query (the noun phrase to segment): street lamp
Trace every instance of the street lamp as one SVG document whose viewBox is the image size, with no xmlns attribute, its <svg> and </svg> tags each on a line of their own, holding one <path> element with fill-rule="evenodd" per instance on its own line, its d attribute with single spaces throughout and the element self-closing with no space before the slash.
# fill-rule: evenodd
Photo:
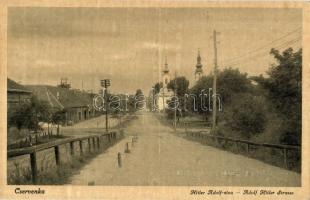
<svg viewBox="0 0 310 200">
<path fill-rule="evenodd" d="M 101 80 L 101 85 L 104 89 L 105 88 L 104 96 L 105 100 L 105 106 L 106 122 L 106 133 L 108 133 L 108 104 L 107 89 L 110 85 L 110 80 L 108 79 L 103 79 L 105 80 Z"/>
</svg>

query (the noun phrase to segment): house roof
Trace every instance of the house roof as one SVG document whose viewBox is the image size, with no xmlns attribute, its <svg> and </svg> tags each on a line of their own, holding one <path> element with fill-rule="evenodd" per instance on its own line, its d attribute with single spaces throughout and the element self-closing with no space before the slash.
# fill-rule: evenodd
<svg viewBox="0 0 310 200">
<path fill-rule="evenodd" d="M 7 79 L 7 91 L 10 92 L 14 92 L 27 93 L 31 93 L 31 91 L 26 87 L 8 78 Z"/>
<path fill-rule="evenodd" d="M 31 85 L 29 86 L 28 86 L 38 98 L 44 101 L 47 101 L 52 107 L 61 108 L 59 109 L 78 107 L 82 107 L 91 106 L 92 102 L 92 99 L 91 94 L 84 92 L 79 91 L 65 88 L 58 87 L 45 85 Z"/>
</svg>

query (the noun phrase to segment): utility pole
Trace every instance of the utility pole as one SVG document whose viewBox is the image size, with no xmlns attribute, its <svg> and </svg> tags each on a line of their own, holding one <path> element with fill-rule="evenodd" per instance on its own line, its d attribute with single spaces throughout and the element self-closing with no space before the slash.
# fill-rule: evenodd
<svg viewBox="0 0 310 200">
<path fill-rule="evenodd" d="M 105 113 L 106 121 L 105 119 L 106 125 L 106 133 L 108 133 L 108 100 L 107 93 L 108 95 L 107 88 L 106 86 L 105 91 L 105 95 L 104 93 L 105 97 Z"/>
<path fill-rule="evenodd" d="M 163 83 L 162 93 L 163 97 L 162 100 L 163 98 L 163 113 L 165 113 L 165 91 L 164 93 L 165 89 L 165 84 Z"/>
<path fill-rule="evenodd" d="M 217 33 L 214 29 L 213 33 L 214 49 L 214 62 L 213 79 L 213 106 L 212 127 L 212 133 L 215 134 L 216 134 L 216 113 L 217 109 L 216 102 L 217 86 L 216 87 L 217 81 L 217 66 L 217 42 L 216 35 Z"/>
<path fill-rule="evenodd" d="M 108 79 L 104 79 L 106 80 L 101 80 L 101 86 L 105 88 L 104 96 L 105 98 L 105 109 L 106 121 L 105 119 L 106 123 L 106 133 L 108 133 L 108 94 L 107 89 L 110 85 L 110 80 Z"/>
<path fill-rule="evenodd" d="M 175 70 L 174 88 L 174 92 L 175 102 L 174 100 L 175 104 L 174 117 L 174 130 L 176 130 L 176 122 L 177 108 L 177 86 L 176 81 L 177 73 Z"/>
</svg>

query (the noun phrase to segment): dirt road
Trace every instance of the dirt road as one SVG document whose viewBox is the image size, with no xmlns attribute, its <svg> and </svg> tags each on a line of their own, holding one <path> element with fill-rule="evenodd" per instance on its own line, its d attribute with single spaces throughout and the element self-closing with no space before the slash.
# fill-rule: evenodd
<svg viewBox="0 0 310 200">
<path fill-rule="evenodd" d="M 87 135 L 98 134 L 105 132 L 105 115 L 102 115 L 97 117 L 90 119 L 77 123 L 72 126 L 61 127 L 61 134 L 65 136 L 69 136 L 78 137 Z M 109 122 L 108 126 L 110 130 L 113 129 L 118 125 L 119 125 L 120 121 L 118 118 L 114 118 L 110 116 L 108 120 Z M 124 120 L 125 116 L 121 119 Z"/>
<path fill-rule="evenodd" d="M 154 185 L 187 186 L 191 185 L 222 186 L 299 186 L 301 177 L 300 174 L 269 165 L 260 161 L 207 146 L 191 141 L 186 140 L 173 134 L 173 130 L 167 126 L 163 126 L 152 113 L 144 113 L 126 129 L 127 137 L 119 143 L 112 147 L 105 153 L 98 156 L 87 165 L 77 174 L 71 178 L 71 184 L 80 185 L 139 185 L 143 186 Z M 132 148 L 130 144 L 131 153 L 127 154 L 124 151 L 126 142 L 131 142 L 131 135 L 138 135 L 138 140 Z M 117 155 L 120 151 L 122 155 L 122 167 L 118 168 Z"/>
</svg>

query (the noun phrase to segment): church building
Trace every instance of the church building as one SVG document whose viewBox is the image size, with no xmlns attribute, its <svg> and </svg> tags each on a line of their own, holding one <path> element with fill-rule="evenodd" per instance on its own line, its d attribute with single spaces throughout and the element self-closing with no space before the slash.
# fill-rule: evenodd
<svg viewBox="0 0 310 200">
<path fill-rule="evenodd" d="M 195 81 L 197 82 L 203 75 L 203 68 L 202 70 L 203 64 L 202 66 L 201 61 L 200 50 L 198 49 L 197 64 L 196 63 L 195 76 Z"/>
<path fill-rule="evenodd" d="M 173 95 L 173 91 L 167 88 L 167 86 L 171 79 L 170 74 L 170 72 L 168 68 L 167 59 L 166 59 L 163 71 L 162 72 L 162 80 L 163 86 L 160 91 L 157 97 L 157 106 L 159 110 L 159 111 L 163 111 L 168 106 L 167 101 L 170 100 Z"/>
</svg>

